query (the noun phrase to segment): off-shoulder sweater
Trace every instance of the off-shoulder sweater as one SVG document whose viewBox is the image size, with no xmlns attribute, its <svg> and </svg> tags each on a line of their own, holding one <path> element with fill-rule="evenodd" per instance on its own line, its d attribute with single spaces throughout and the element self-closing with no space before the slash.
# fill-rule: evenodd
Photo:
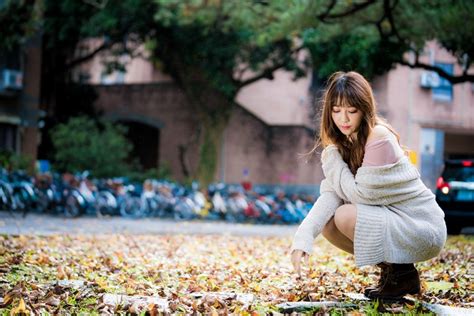
<svg viewBox="0 0 474 316">
<path fill-rule="evenodd" d="M 419 172 L 406 156 L 395 153 L 396 162 L 372 166 L 367 162 L 373 160 L 374 154 L 367 145 L 363 164 L 354 176 L 342 158 L 336 146 L 330 145 L 323 150 L 321 157 L 323 170 L 326 178 L 321 182 L 319 197 L 295 234 L 292 249 L 299 249 L 311 254 L 314 237 L 318 236 L 326 224 L 334 215 L 337 208 L 346 202 L 356 205 L 357 215 L 354 240 L 354 253 L 357 266 L 372 265 L 383 261 L 393 263 L 410 263 L 427 260 L 437 255 L 441 250 L 446 240 L 446 228 L 444 220 L 444 214 L 435 201 L 435 196 L 421 181 Z M 384 140 L 393 148 L 397 148 L 396 140 L 389 138 Z M 375 154 L 383 159 L 390 155 Z M 376 164 L 381 162 L 375 158 Z"/>
</svg>

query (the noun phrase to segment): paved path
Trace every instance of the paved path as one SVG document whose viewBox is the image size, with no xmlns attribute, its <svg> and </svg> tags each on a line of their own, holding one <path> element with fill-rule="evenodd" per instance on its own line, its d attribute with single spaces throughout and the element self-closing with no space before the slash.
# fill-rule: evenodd
<svg viewBox="0 0 474 316">
<path fill-rule="evenodd" d="M 46 235 L 66 233 L 77 234 L 105 234 L 118 233 L 141 234 L 222 234 L 246 236 L 293 236 L 297 228 L 295 225 L 268 225 L 236 224 L 214 221 L 177 221 L 154 218 L 134 219 L 128 219 L 120 217 L 108 217 L 100 218 L 89 216 L 84 216 L 77 218 L 66 218 L 56 215 L 30 213 L 24 218 L 19 214 L 13 214 L 8 212 L 0 211 L 0 234 L 31 234 Z"/>
<path fill-rule="evenodd" d="M 24 218 L 19 214 L 2 211 L 0 211 L 0 234 L 31 234 L 46 235 L 66 233 L 77 234 L 107 234 L 118 233 L 141 234 L 222 234 L 246 236 L 293 236 L 297 229 L 297 225 L 266 225 L 244 224 L 236 224 L 219 221 L 178 221 L 156 218 L 128 219 L 121 217 L 109 217 L 99 218 L 92 216 L 84 216 L 77 218 L 67 218 L 57 215 L 30 213 Z M 474 227 L 463 228 L 462 234 L 474 234 Z"/>
</svg>

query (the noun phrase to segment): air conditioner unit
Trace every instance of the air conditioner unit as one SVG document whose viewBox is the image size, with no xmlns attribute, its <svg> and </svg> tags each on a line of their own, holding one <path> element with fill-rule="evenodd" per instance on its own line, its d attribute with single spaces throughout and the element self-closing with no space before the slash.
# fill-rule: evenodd
<svg viewBox="0 0 474 316">
<path fill-rule="evenodd" d="M 440 86 L 440 79 L 439 75 L 435 72 L 423 72 L 421 75 L 421 81 L 420 83 L 421 87 L 426 88 L 436 88 Z"/>
<path fill-rule="evenodd" d="M 3 69 L 0 74 L 0 90 L 18 90 L 22 89 L 23 85 L 23 79 L 22 72 L 17 70 L 5 69 Z"/>
</svg>

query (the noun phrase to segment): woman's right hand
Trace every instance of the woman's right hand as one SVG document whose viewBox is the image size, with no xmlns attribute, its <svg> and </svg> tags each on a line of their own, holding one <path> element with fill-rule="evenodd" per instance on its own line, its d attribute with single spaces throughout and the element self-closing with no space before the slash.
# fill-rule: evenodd
<svg viewBox="0 0 474 316">
<path fill-rule="evenodd" d="M 296 249 L 292 251 L 291 256 L 291 261 L 293 265 L 295 272 L 299 275 L 297 276 L 301 277 L 301 263 L 303 258 L 307 266 L 309 263 L 309 254 L 301 250 Z"/>
</svg>

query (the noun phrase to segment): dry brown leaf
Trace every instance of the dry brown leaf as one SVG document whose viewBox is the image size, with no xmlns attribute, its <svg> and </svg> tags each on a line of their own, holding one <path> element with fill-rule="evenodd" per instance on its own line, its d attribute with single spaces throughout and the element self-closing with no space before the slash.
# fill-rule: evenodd
<svg viewBox="0 0 474 316">
<path fill-rule="evenodd" d="M 60 305 L 61 301 L 62 300 L 58 297 L 54 295 L 53 295 L 49 297 L 44 301 L 45 304 L 50 305 L 56 307 Z"/>
<path fill-rule="evenodd" d="M 66 279 L 67 277 L 67 275 L 62 265 L 59 265 L 57 268 L 57 278 L 60 280 Z"/>
<path fill-rule="evenodd" d="M 6 306 L 10 304 L 14 297 L 14 296 L 9 293 L 8 293 L 3 297 L 3 301 L 2 305 Z"/>
</svg>

